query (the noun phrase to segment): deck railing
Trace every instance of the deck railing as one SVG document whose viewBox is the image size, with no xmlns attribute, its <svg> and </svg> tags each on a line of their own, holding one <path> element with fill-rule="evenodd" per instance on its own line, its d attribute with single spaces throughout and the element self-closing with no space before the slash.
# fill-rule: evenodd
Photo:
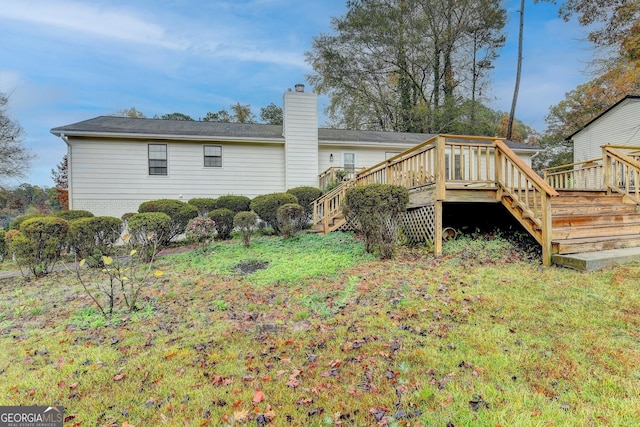
<svg viewBox="0 0 640 427">
<path fill-rule="evenodd" d="M 638 147 L 628 146 L 605 145 L 602 147 L 603 157 L 544 169 L 544 180 L 555 189 L 568 190 L 586 190 L 613 191 L 624 195 L 635 202 L 640 204 L 640 191 L 638 184 L 640 177 L 640 151 Z"/>
<path fill-rule="evenodd" d="M 342 184 L 321 198 L 314 202 L 314 225 L 324 223 L 323 229 L 327 231 L 329 218 L 338 215 L 348 187 L 375 183 L 399 185 L 412 190 L 423 187 L 433 186 L 436 215 L 434 252 L 440 256 L 442 249 L 442 202 L 446 201 L 447 188 L 470 187 L 491 188 L 497 190 L 498 201 L 503 201 L 503 195 L 510 200 L 505 205 L 543 246 L 544 263 L 548 265 L 551 259 L 551 219 L 550 198 L 559 195 L 499 138 L 447 135 L 438 135 L 406 151 L 377 164 L 356 174 L 354 179 Z"/>
<path fill-rule="evenodd" d="M 319 188 L 324 191 L 330 188 L 334 188 L 342 182 L 352 180 L 356 173 L 356 170 L 342 167 L 331 167 L 319 175 Z"/>
</svg>

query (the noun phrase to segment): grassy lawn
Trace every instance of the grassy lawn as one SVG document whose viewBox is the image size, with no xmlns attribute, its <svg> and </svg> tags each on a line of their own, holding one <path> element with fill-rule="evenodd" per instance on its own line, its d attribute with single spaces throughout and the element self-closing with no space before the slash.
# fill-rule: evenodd
<svg viewBox="0 0 640 427">
<path fill-rule="evenodd" d="M 160 257 L 156 267 L 164 272 L 157 283 L 143 290 L 137 313 L 119 312 L 107 321 L 100 315 L 71 272 L 58 272 L 34 282 L 8 278 L 0 281 L 0 405 L 64 405 L 67 426 L 223 426 L 227 425 L 284 426 L 640 426 L 640 263 L 589 273 L 544 267 L 502 238 L 460 239 L 445 244 L 446 255 L 438 260 L 421 248 L 402 248 L 394 261 L 378 261 L 365 254 L 362 245 L 348 234 L 335 233 L 329 236 L 305 235 L 286 241 L 276 237 L 260 237 L 247 250 L 236 240 L 215 244 L 207 253 L 187 252 Z"/>
</svg>

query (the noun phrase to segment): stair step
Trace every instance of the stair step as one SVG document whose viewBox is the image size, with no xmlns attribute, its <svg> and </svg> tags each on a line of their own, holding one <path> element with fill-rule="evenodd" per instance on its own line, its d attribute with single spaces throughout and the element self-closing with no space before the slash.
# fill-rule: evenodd
<svg viewBox="0 0 640 427">
<path fill-rule="evenodd" d="M 606 250 L 627 248 L 640 247 L 640 235 L 635 234 L 616 236 L 615 238 L 607 237 L 581 238 L 552 240 L 552 252 L 558 254 L 565 254 L 591 252 Z"/>
<path fill-rule="evenodd" d="M 552 206 L 557 206 L 569 204 L 614 204 L 619 203 L 621 204 L 623 200 L 621 195 L 581 195 L 577 196 L 565 196 L 555 197 L 551 199 Z"/>
<path fill-rule="evenodd" d="M 640 223 L 640 214 L 634 213 L 620 214 L 616 212 L 616 213 L 605 214 L 601 213 L 597 215 L 556 215 L 552 217 L 553 228 L 560 227 L 592 226 L 607 225 L 619 225 L 621 226 L 629 224 Z"/>
<path fill-rule="evenodd" d="M 621 214 L 633 214 L 638 212 L 636 205 L 628 204 L 616 204 L 612 205 L 608 204 L 601 205 L 589 204 L 577 204 L 575 205 L 552 206 L 552 215 L 556 216 L 565 216 L 574 215 L 578 216 L 587 215 L 598 215 Z"/>
<path fill-rule="evenodd" d="M 637 223 L 621 225 L 620 224 L 604 225 L 592 225 L 580 226 L 554 227 L 552 230 L 552 240 L 597 237 L 614 237 L 623 235 L 640 234 L 640 223 L 636 222 Z"/>
</svg>

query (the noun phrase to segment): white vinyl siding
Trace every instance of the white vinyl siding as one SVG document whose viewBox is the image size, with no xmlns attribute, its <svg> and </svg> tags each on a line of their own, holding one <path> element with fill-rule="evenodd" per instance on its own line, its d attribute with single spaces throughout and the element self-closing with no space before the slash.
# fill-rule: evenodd
<svg viewBox="0 0 640 427">
<path fill-rule="evenodd" d="M 224 143 L 224 167 L 203 167 L 203 146 L 210 144 L 194 142 L 167 142 L 167 149 L 169 156 L 169 175 L 161 178 L 148 175 L 148 141 L 82 140 L 70 138 L 73 156 L 73 166 L 70 170 L 70 178 L 73 183 L 72 205 L 74 209 L 86 209 L 97 215 L 109 215 L 119 217 L 126 212 L 135 212 L 142 201 L 164 198 L 178 199 L 185 202 L 194 197 L 216 197 L 229 194 L 244 195 L 251 198 L 263 194 L 285 191 L 284 176 L 284 149 L 282 144 Z"/>
<path fill-rule="evenodd" d="M 602 145 L 608 145 L 640 146 L 640 99 L 631 98 L 624 101 L 615 107 L 574 135 L 572 139 L 574 143 L 574 162 L 581 162 L 602 157 Z"/>
</svg>

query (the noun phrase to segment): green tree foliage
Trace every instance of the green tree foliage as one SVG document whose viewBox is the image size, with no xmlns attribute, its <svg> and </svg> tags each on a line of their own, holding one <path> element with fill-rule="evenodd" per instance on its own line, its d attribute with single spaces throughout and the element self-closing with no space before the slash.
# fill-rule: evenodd
<svg viewBox="0 0 640 427">
<path fill-rule="evenodd" d="M 329 96 L 331 100 L 326 112 L 333 125 L 345 128 L 435 133 L 449 132 L 457 118 L 457 108 L 466 100 L 473 100 L 472 106 L 481 101 L 481 93 L 488 81 L 490 69 L 499 49 L 504 43 L 503 29 L 507 15 L 500 2 L 485 0 L 398 0 L 354 0 L 348 2 L 347 14 L 332 21 L 333 34 L 323 34 L 314 38 L 312 50 L 305 55 L 316 73 L 308 78 L 316 91 Z M 473 108 L 469 115 L 474 116 Z"/>
<path fill-rule="evenodd" d="M 250 207 L 251 199 L 245 196 L 235 195 L 224 195 L 217 198 L 214 204 L 214 209 L 219 209 L 224 208 L 229 209 L 236 213 L 243 211 L 249 211 Z"/>
<path fill-rule="evenodd" d="M 10 251 L 15 255 L 18 265 L 26 268 L 36 277 L 41 277 L 51 272 L 56 263 L 60 258 L 63 247 L 64 248 L 69 228 L 68 223 L 64 219 L 51 216 L 44 216 L 28 219 L 21 223 L 20 228 L 20 233 L 10 240 Z"/>
<path fill-rule="evenodd" d="M 9 100 L 5 93 L 0 92 L 0 182 L 8 178 L 12 178 L 24 176 L 29 167 L 30 163 L 34 156 L 23 144 L 23 129 L 17 122 L 11 119 L 6 108 Z"/>
<path fill-rule="evenodd" d="M 342 209 L 349 223 L 360 233 L 364 236 L 366 251 L 370 253 L 377 252 L 382 259 L 388 259 L 393 256 L 398 235 L 400 215 L 405 212 L 409 199 L 408 190 L 403 187 L 386 184 L 371 184 L 362 186 L 353 187 L 347 190 L 345 204 Z"/>
<path fill-rule="evenodd" d="M 209 112 L 200 120 L 205 121 L 221 122 L 242 123 L 256 123 L 255 116 L 251 110 L 251 106 L 247 104 L 243 105 L 238 102 L 230 106 L 231 113 L 225 109 L 220 109 L 217 113 Z"/>
<path fill-rule="evenodd" d="M 217 232 L 217 237 L 222 240 L 230 239 L 233 228 L 233 221 L 235 214 L 233 210 L 225 208 L 219 208 L 211 211 L 208 216 L 211 220 L 215 221 L 215 228 Z"/>
<path fill-rule="evenodd" d="M 5 235 L 5 231 L 1 229 L 0 230 L 0 262 L 2 262 L 6 257 L 8 253 L 8 249 L 6 240 Z"/>
<path fill-rule="evenodd" d="M 277 211 L 280 206 L 290 203 L 294 203 L 297 204 L 297 199 L 293 194 L 287 193 L 270 193 L 272 194 L 261 195 L 256 197 L 251 201 L 250 206 L 251 210 L 255 212 L 259 217 L 262 220 L 269 224 L 273 229 L 276 234 L 280 234 L 281 231 L 278 222 Z"/>
<path fill-rule="evenodd" d="M 173 112 L 175 113 L 170 113 L 160 116 L 160 119 L 165 120 L 175 120 L 190 121 L 194 121 L 194 119 L 190 116 L 186 114 L 178 112 Z"/>
<path fill-rule="evenodd" d="M 68 159 L 66 153 L 62 160 L 57 164 L 56 168 L 51 170 L 51 175 L 52 179 L 56 185 L 55 188 L 55 199 L 59 202 L 62 209 L 65 210 L 69 209 L 68 190 Z"/>
<path fill-rule="evenodd" d="M 252 234 L 256 227 L 258 216 L 253 212 L 246 211 L 237 213 L 234 217 L 233 223 L 235 228 L 237 228 L 242 238 L 245 247 L 249 247 Z"/>
<path fill-rule="evenodd" d="M 146 118 L 147 116 L 142 112 L 138 110 L 134 107 L 129 107 L 131 108 L 127 108 L 119 110 L 112 114 L 112 116 L 122 117 L 135 118 Z"/>
<path fill-rule="evenodd" d="M 273 103 L 271 103 L 265 107 L 261 108 L 260 113 L 260 118 L 262 122 L 266 124 L 277 125 L 283 125 L 283 112 L 282 108 L 278 106 Z"/>
</svg>

